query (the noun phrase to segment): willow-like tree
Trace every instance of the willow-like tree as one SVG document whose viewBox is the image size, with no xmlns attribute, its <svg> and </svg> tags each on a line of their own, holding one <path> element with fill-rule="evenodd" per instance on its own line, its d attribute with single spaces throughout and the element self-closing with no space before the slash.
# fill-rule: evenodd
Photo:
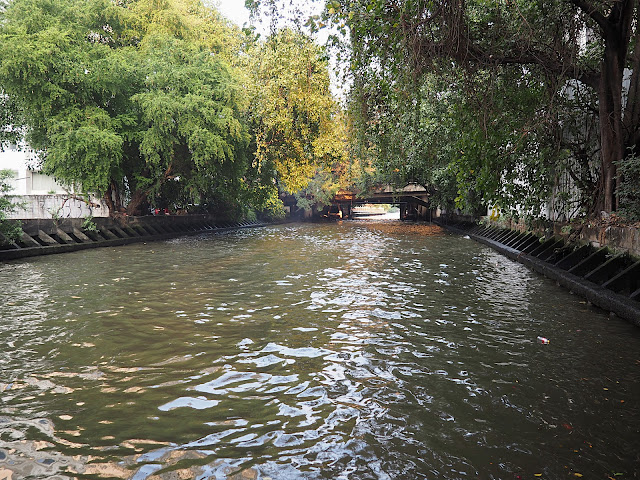
<svg viewBox="0 0 640 480">
<path fill-rule="evenodd" d="M 344 138 L 339 133 L 341 117 L 336 103 L 330 91 L 330 81 L 327 58 L 323 51 L 309 37 L 288 28 L 271 35 L 264 43 L 258 43 L 252 53 L 250 85 L 251 90 L 250 117 L 256 146 L 254 167 L 259 174 L 276 180 L 285 192 L 293 193 L 305 188 L 319 171 L 330 167 L 333 163 L 344 156 Z"/>
<path fill-rule="evenodd" d="M 217 13 L 196 0 L 111 2 L 107 0 L 14 0 L 0 15 L 0 85 L 24 116 L 30 145 L 43 152 L 43 169 L 67 183 L 81 186 L 83 190 L 104 194 L 112 212 L 120 208 L 121 199 L 129 199 L 128 213 L 141 213 L 148 203 L 163 195 L 166 201 L 232 201 L 246 166 L 248 135 L 240 119 L 241 99 L 239 85 L 229 64 L 230 50 L 240 43 L 238 30 L 227 26 Z"/>
</svg>

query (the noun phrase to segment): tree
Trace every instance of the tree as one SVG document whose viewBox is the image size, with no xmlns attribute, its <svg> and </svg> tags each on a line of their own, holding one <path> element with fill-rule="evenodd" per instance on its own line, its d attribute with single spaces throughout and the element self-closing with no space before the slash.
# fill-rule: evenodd
<svg viewBox="0 0 640 480">
<path fill-rule="evenodd" d="M 345 35 L 351 53 L 354 87 L 362 76 L 387 73 L 390 85 L 403 84 L 402 77 L 420 79 L 428 72 L 437 73 L 445 61 L 472 76 L 480 70 L 497 72 L 508 71 L 514 67 L 533 73 L 546 87 L 555 101 L 548 104 L 556 108 L 565 102 L 560 97 L 565 94 L 567 84 L 590 89 L 594 97 L 599 128 L 595 210 L 611 211 L 617 208 L 616 185 L 631 180 L 617 175 L 616 165 L 635 150 L 640 139 L 640 112 L 638 87 L 640 83 L 639 3 L 628 0 L 556 0 L 541 2 L 514 0 L 494 2 L 451 0 L 422 1 L 352 0 L 326 0 L 326 14 Z M 584 145 L 574 151 L 578 163 L 590 146 Z M 251 1 L 252 5 L 263 3 L 274 5 L 281 3 L 276 0 Z M 577 117 L 592 115 L 589 110 L 570 112 Z M 568 116 L 556 110 L 556 119 Z M 589 169 L 582 166 L 578 169 L 584 172 Z M 581 178 L 577 185 L 585 185 Z"/>
<path fill-rule="evenodd" d="M 252 54 L 251 69 L 251 98 L 249 111 L 251 126 L 255 139 L 255 158 L 254 165 L 256 172 L 269 178 L 275 178 L 284 191 L 292 193 L 305 188 L 318 171 L 331 166 L 335 160 L 344 156 L 344 143 L 337 133 L 339 125 L 338 107 L 331 94 L 327 59 L 322 51 L 309 37 L 289 29 L 284 29 L 268 38 L 266 42 L 257 44 Z"/>
<path fill-rule="evenodd" d="M 640 72 L 640 49 L 635 48 L 640 31 L 637 27 L 639 5 L 629 0 L 594 2 L 587 0 L 569 0 L 550 2 L 511 1 L 490 3 L 455 0 L 441 0 L 436 2 L 336 1 L 327 2 L 328 10 L 338 22 L 344 22 L 350 29 L 356 69 L 365 64 L 400 70 L 404 62 L 417 77 L 435 69 L 438 59 L 448 59 L 460 67 L 472 72 L 478 69 L 494 69 L 515 65 L 538 70 L 539 78 L 560 91 L 567 79 L 575 79 L 597 92 L 600 133 L 600 157 L 599 206 L 608 211 L 615 209 L 616 163 L 623 159 L 640 139 L 640 116 L 638 102 L 638 76 Z M 630 85 L 626 104 L 623 108 L 623 76 L 625 67 L 630 69 Z M 593 52 L 600 52 L 594 59 Z"/>
<path fill-rule="evenodd" d="M 0 152 L 4 149 L 7 144 L 18 144 L 23 134 L 20 127 L 24 124 L 20 111 L 12 98 L 7 95 L 0 89 Z"/>
<path fill-rule="evenodd" d="M 14 0 L 2 14 L 0 28 L 0 85 L 24 114 L 29 143 L 43 153 L 43 169 L 63 181 L 89 191 L 104 194 L 112 212 L 122 208 L 121 199 L 129 199 L 128 214 L 143 213 L 148 202 L 230 202 L 246 166 L 248 136 L 241 120 L 242 101 L 239 84 L 229 63 L 230 51 L 241 43 L 241 33 L 223 22 L 219 15 L 196 0 L 168 2 L 138 1 L 115 3 L 105 0 Z"/>
<path fill-rule="evenodd" d="M 240 120 L 240 111 L 237 99 L 239 91 L 227 67 L 201 48 L 170 37 L 159 36 L 145 39 L 142 52 L 147 59 L 141 69 L 145 74 L 145 88 L 131 98 L 142 113 L 142 128 L 140 132 L 140 151 L 145 160 L 144 174 L 135 180 L 142 198 L 160 193 L 165 182 L 181 185 L 177 193 L 185 196 L 193 203 L 213 200 L 214 193 L 219 197 L 232 197 L 246 168 L 246 148 L 249 140 L 246 128 Z"/>
</svg>

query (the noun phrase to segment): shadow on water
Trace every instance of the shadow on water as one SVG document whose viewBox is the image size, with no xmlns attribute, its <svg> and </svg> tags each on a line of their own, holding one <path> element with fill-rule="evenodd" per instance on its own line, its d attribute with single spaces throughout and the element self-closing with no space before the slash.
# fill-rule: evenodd
<svg viewBox="0 0 640 480">
<path fill-rule="evenodd" d="M 472 241 L 446 233 L 431 225 L 348 221 L 331 224 L 278 226 L 40 258 L 0 265 L 0 478 L 92 478 L 155 479 L 192 478 L 281 479 L 528 478 L 543 477 L 638 478 L 640 461 L 636 447 L 640 425 L 640 334 L 635 327 L 609 317 L 523 267 Z M 552 340 L 547 346 L 535 341 L 541 335 Z"/>
</svg>

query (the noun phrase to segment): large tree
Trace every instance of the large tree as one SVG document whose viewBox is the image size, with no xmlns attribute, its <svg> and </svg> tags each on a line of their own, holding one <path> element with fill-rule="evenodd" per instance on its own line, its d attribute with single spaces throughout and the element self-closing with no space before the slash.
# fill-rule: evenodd
<svg viewBox="0 0 640 480">
<path fill-rule="evenodd" d="M 617 166 L 634 154 L 640 140 L 640 105 L 638 101 L 640 77 L 640 31 L 638 27 L 640 3 L 629 0 L 502 0 L 494 2 L 469 0 L 325 0 L 326 14 L 343 34 L 350 51 L 354 93 L 367 105 L 379 98 L 379 87 L 366 80 L 377 77 L 386 79 L 380 86 L 401 89 L 417 104 L 420 100 L 410 88 L 428 73 L 438 73 L 452 66 L 472 77 L 485 71 L 496 78 L 504 72 L 513 79 L 515 69 L 530 77 L 534 75 L 547 90 L 547 115 L 566 120 L 567 114 L 556 109 L 561 103 L 570 108 L 563 98 L 567 93 L 567 85 L 579 90 L 586 86 L 594 96 L 599 130 L 595 205 L 592 210 L 612 211 L 618 207 L 617 183 L 632 181 L 617 175 Z M 285 3 L 277 0 L 253 0 L 247 3 L 255 7 L 261 4 L 279 5 Z M 574 149 L 574 158 L 580 160 L 584 153 L 591 150 L 590 144 Z M 571 112 L 577 117 L 591 114 L 588 109 Z M 497 92 L 490 84 L 486 94 L 489 98 Z M 326 19 L 310 23 L 316 27 L 326 23 Z M 575 134 L 567 143 L 577 147 Z M 587 185 L 578 177 L 578 187 Z M 571 119 L 568 123 L 577 124 L 579 120 Z M 583 172 L 590 168 L 581 166 Z"/>
<path fill-rule="evenodd" d="M 339 108 L 330 91 L 330 81 L 327 58 L 322 49 L 313 43 L 312 39 L 301 33 L 286 28 L 271 35 L 265 42 L 258 42 L 252 52 L 249 81 L 251 94 L 249 111 L 252 130 L 255 137 L 255 168 L 264 175 L 276 178 L 283 190 L 292 193 L 305 188 L 318 171 L 330 167 L 337 160 L 344 158 L 344 143 L 339 131 L 343 118 L 339 114 Z"/>
<path fill-rule="evenodd" d="M 106 0 L 14 0 L 0 16 L 0 85 L 24 116 L 30 145 L 43 152 L 43 168 L 66 183 L 80 185 L 84 190 L 104 194 L 112 211 L 118 209 L 121 199 L 129 200 L 128 213 L 141 213 L 149 201 L 190 202 L 228 200 L 233 198 L 246 166 L 248 135 L 240 119 L 241 92 L 230 62 L 231 50 L 240 44 L 241 32 L 227 25 L 217 13 L 196 0 L 153 2 L 145 0 L 117 3 Z"/>
<path fill-rule="evenodd" d="M 484 2 L 457 0 L 419 1 L 371 1 L 333 0 L 328 2 L 330 12 L 338 22 L 344 22 L 350 30 L 356 70 L 364 68 L 379 68 L 402 72 L 408 67 L 416 77 L 437 69 L 439 59 L 445 59 L 473 74 L 480 69 L 491 70 L 516 66 L 536 72 L 540 79 L 559 94 L 567 80 L 574 80 L 589 87 L 597 94 L 600 132 L 600 174 L 597 205 L 608 212 L 616 208 L 616 167 L 640 141 L 640 105 L 638 101 L 638 76 L 640 72 L 640 47 L 636 48 L 639 32 L 637 26 L 640 4 L 627 0 L 591 2 L 587 0 L 561 0 L 549 1 L 511 0 L 503 2 Z M 625 96 L 624 78 L 625 67 L 628 68 L 629 90 Z"/>
</svg>

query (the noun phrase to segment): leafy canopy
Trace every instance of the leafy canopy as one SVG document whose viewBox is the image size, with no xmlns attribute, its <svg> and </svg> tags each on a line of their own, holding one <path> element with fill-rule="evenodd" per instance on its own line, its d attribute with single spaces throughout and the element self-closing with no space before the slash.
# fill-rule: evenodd
<svg viewBox="0 0 640 480">
<path fill-rule="evenodd" d="M 329 166 L 344 154 L 344 146 L 337 132 L 339 121 L 337 117 L 338 108 L 329 89 L 330 83 L 327 59 L 323 52 L 309 37 L 289 29 L 284 29 L 269 37 L 266 42 L 257 45 L 251 56 L 251 98 L 249 114 L 256 145 L 255 164 L 257 170 L 266 173 L 277 172 L 277 179 L 284 190 L 293 193 L 306 187 L 317 172 Z"/>
<path fill-rule="evenodd" d="M 44 170 L 63 181 L 107 196 L 107 201 L 131 198 L 130 210 L 139 211 L 147 201 L 168 203 L 228 200 L 233 198 L 246 166 L 249 137 L 241 118 L 241 109 L 245 102 L 234 67 L 230 63 L 242 41 L 242 33 L 227 24 L 215 11 L 194 0 L 138 1 L 115 3 L 106 0 L 14 0 L 2 15 L 0 31 L 0 86 L 24 116 L 30 144 L 43 152 Z"/>
</svg>

